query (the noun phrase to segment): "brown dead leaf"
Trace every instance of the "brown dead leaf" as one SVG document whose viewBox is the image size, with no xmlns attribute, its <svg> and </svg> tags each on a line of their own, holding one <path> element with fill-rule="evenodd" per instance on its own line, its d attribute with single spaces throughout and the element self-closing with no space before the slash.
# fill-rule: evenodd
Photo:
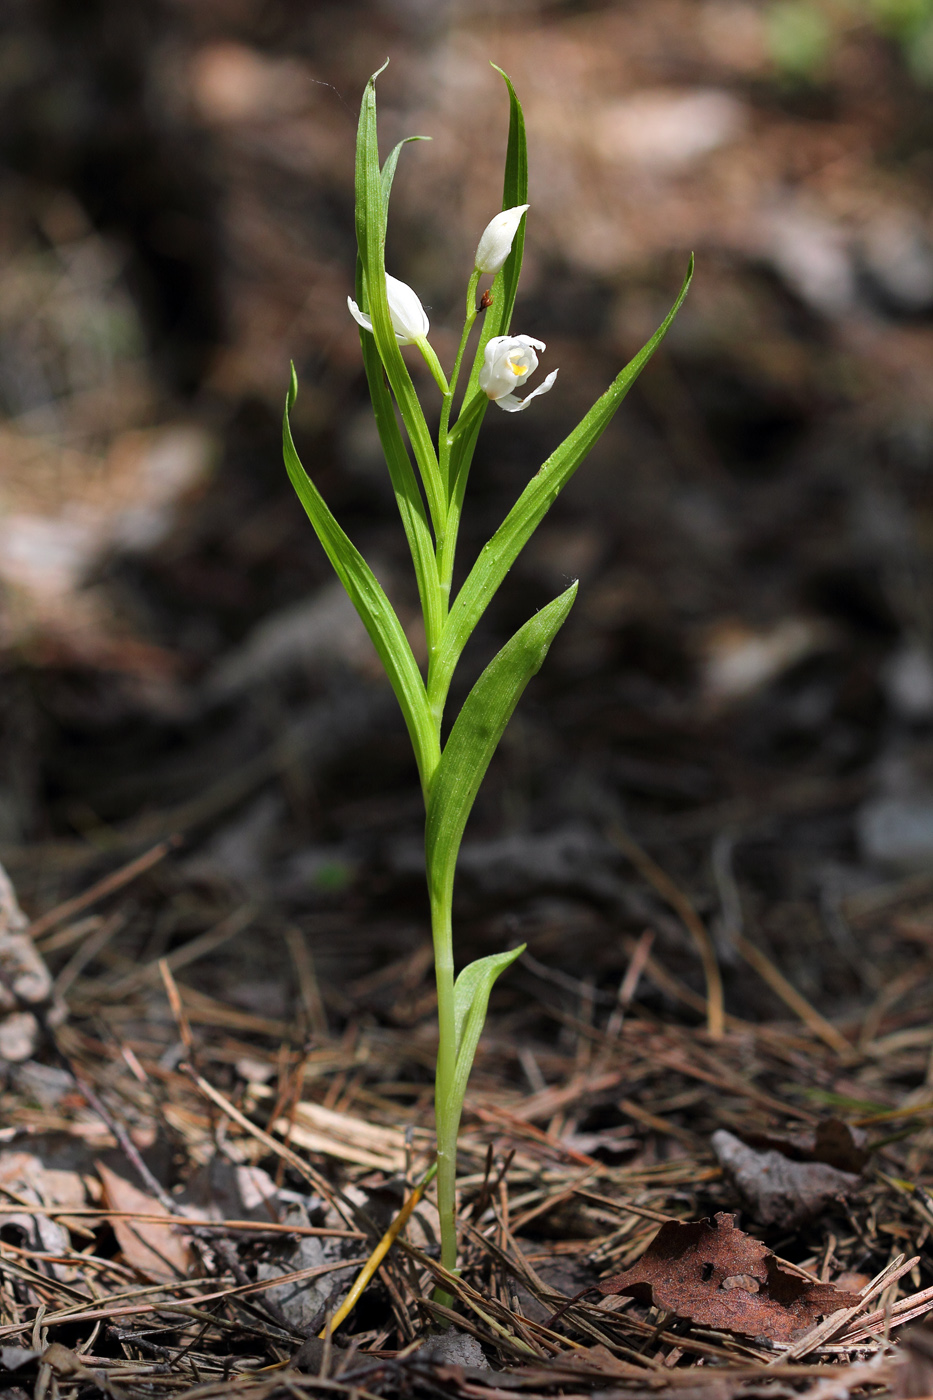
<svg viewBox="0 0 933 1400">
<path fill-rule="evenodd" d="M 817 1160 L 794 1160 L 777 1149 L 760 1150 L 747 1144 L 727 1130 L 721 1129 L 713 1133 L 711 1143 L 721 1165 L 734 1184 L 745 1206 L 760 1224 L 793 1228 L 825 1212 L 830 1206 L 854 1194 L 860 1186 L 860 1177 Z"/>
<path fill-rule="evenodd" d="M 665 1222 L 641 1260 L 632 1268 L 597 1285 L 603 1294 L 626 1294 L 695 1323 L 749 1337 L 788 1343 L 827 1315 L 858 1304 L 859 1298 L 826 1285 L 814 1284 L 782 1267 L 771 1251 L 759 1241 L 735 1228 L 733 1215 L 718 1212 L 713 1221 Z"/>
<path fill-rule="evenodd" d="M 775 1150 L 794 1161 L 823 1163 L 843 1172 L 858 1174 L 863 1170 L 871 1155 L 864 1132 L 851 1126 L 838 1117 L 831 1116 L 820 1121 L 815 1131 L 789 1135 L 743 1133 L 743 1140 L 751 1147 L 761 1150 Z"/>
<path fill-rule="evenodd" d="M 106 1204 L 112 1210 L 132 1213 L 144 1217 L 165 1216 L 165 1225 L 146 1220 L 117 1219 L 112 1222 L 115 1234 L 126 1262 L 146 1278 L 157 1283 L 172 1281 L 187 1276 L 192 1260 L 189 1236 L 179 1234 L 177 1221 L 159 1202 L 127 1181 L 99 1161 L 96 1166 L 104 1187 Z"/>
</svg>

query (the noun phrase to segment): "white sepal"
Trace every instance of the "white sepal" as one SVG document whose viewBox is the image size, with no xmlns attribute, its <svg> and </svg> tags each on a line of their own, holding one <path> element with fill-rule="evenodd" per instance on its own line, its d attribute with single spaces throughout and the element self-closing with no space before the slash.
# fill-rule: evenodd
<svg viewBox="0 0 933 1400">
<path fill-rule="evenodd" d="M 426 338 L 429 330 L 429 320 L 420 299 L 411 287 L 386 273 L 386 289 L 390 316 L 399 344 L 406 345 L 420 342 Z M 348 296 L 348 306 L 351 314 L 360 326 L 371 333 L 373 329 L 371 317 L 361 311 L 356 302 Z"/>
<path fill-rule="evenodd" d="M 475 271 L 484 274 L 495 274 L 500 270 L 509 254 L 520 222 L 529 205 L 524 204 L 500 212 L 488 224 L 481 237 L 475 254 Z"/>
<path fill-rule="evenodd" d="M 496 400 L 497 406 L 508 412 L 518 412 L 526 409 L 533 399 L 550 391 L 555 381 L 559 371 L 555 368 L 540 385 L 522 399 L 511 393 L 500 399 Z"/>
</svg>

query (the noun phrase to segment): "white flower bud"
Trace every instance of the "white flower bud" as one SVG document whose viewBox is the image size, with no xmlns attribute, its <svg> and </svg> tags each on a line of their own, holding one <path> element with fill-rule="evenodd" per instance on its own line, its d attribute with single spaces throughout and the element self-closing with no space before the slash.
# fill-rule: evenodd
<svg viewBox="0 0 933 1400">
<path fill-rule="evenodd" d="M 536 396 L 549 392 L 559 371 L 553 370 L 542 384 L 521 400 L 514 393 L 538 367 L 538 359 L 535 350 L 545 351 L 545 343 L 528 336 L 494 336 L 486 345 L 483 365 L 479 374 L 479 388 L 498 406 L 508 412 L 523 411 Z"/>
<path fill-rule="evenodd" d="M 400 345 L 414 344 L 426 339 L 429 329 L 429 321 L 421 301 L 410 286 L 386 274 L 386 290 L 391 321 Z M 370 315 L 361 312 L 356 302 L 348 296 L 348 306 L 351 314 L 358 324 L 370 332 L 374 331 Z"/>
<path fill-rule="evenodd" d="M 500 270 L 509 254 L 520 222 L 529 205 L 524 204 L 501 212 L 492 219 L 481 236 L 475 255 L 475 271 L 485 274 L 495 274 Z"/>
</svg>

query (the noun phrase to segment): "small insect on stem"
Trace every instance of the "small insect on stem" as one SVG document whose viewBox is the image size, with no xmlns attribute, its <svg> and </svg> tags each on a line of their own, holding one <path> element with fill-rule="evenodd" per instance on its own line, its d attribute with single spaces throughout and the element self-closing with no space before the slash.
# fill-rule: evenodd
<svg viewBox="0 0 933 1400">
<path fill-rule="evenodd" d="M 493 303 L 493 297 L 490 290 L 486 289 L 483 293 L 479 305 L 479 311 L 486 311 Z"/>
</svg>

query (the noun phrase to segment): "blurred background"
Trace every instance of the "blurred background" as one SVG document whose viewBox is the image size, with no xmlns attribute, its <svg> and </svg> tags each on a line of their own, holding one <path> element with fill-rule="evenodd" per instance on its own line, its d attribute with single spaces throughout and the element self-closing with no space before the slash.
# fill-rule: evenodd
<svg viewBox="0 0 933 1400">
<path fill-rule="evenodd" d="M 332 1018 L 354 1005 L 415 1024 L 431 1006 L 417 783 L 404 728 L 369 647 L 287 483 L 280 456 L 280 420 L 291 358 L 299 371 L 296 438 L 308 470 L 414 630 L 417 598 L 362 379 L 357 330 L 345 308 L 354 272 L 353 157 L 358 102 L 368 75 L 391 57 L 378 89 L 383 150 L 410 133 L 433 138 L 405 148 L 392 200 L 388 268 L 420 292 L 442 362 L 452 360 L 475 241 L 499 204 L 509 105 L 490 59 L 508 71 L 526 108 L 532 205 L 514 329 L 544 339 L 557 388 L 520 419 L 489 412 L 474 471 L 460 554 L 469 561 L 537 467 L 663 318 L 695 249 L 695 284 L 667 342 L 511 574 L 465 660 L 461 686 L 529 613 L 579 576 L 580 599 L 493 762 L 464 846 L 457 905 L 463 956 L 527 938 L 539 968 L 568 969 L 600 993 L 615 986 L 646 923 L 684 986 L 704 985 L 688 937 L 644 888 L 610 837 L 619 822 L 683 884 L 715 931 L 731 1003 L 752 1019 L 786 1012 L 734 956 L 733 936 L 744 929 L 822 1009 L 838 1015 L 879 995 L 877 947 L 893 948 L 891 923 L 870 922 L 880 888 L 920 899 L 900 947 L 907 964 L 932 943 L 933 859 L 933 0 L 208 0 L 8 0 L 0 53 L 0 854 L 33 912 L 169 833 L 185 844 L 125 919 L 123 952 L 149 961 L 247 898 L 266 934 L 190 978 L 265 1016 L 287 1012 L 285 933 L 296 926 L 308 941 Z"/>
</svg>

